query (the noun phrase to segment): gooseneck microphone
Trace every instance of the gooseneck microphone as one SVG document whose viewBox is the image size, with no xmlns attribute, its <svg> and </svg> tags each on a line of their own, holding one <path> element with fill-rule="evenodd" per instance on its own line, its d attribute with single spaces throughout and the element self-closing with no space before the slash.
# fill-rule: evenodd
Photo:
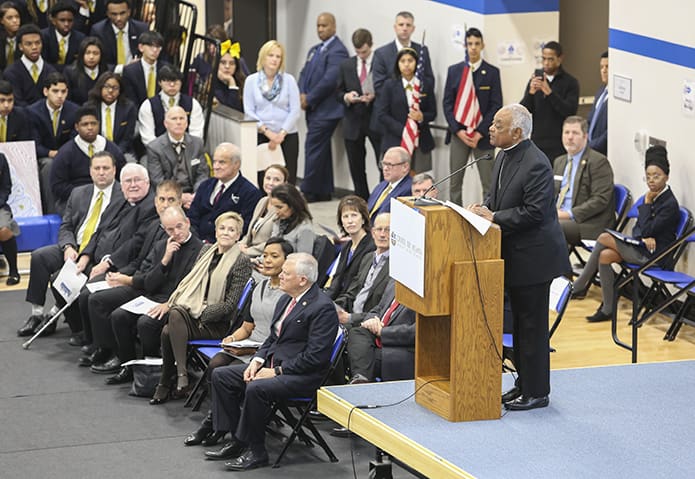
<svg viewBox="0 0 695 479">
<path fill-rule="evenodd" d="M 444 178 L 440 180 L 435 183 L 424 192 L 420 197 L 415 200 L 414 205 L 417 206 L 430 206 L 442 203 L 441 201 L 431 198 L 427 198 L 426 195 L 435 188 L 442 183 L 448 180 L 455 175 L 460 172 L 466 169 L 480 161 L 485 161 L 490 160 L 494 157 L 488 153 L 479 158 L 475 159 L 456 170 Z"/>
</svg>

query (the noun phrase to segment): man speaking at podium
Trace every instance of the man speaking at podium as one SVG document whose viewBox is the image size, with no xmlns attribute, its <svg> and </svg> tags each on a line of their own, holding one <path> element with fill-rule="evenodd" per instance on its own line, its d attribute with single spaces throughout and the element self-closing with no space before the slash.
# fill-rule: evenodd
<svg viewBox="0 0 695 479">
<path fill-rule="evenodd" d="M 554 197 L 553 173 L 549 159 L 530 139 L 533 118 L 526 108 L 518 104 L 511 104 L 502 108 L 496 113 L 489 129 L 491 145 L 501 149 L 494 164 L 490 192 L 483 205 L 471 205 L 470 210 L 500 226 L 502 234 L 502 257 L 505 263 L 505 288 L 509 296 L 513 315 L 514 361 L 518 374 L 516 385 L 502 396 L 505 408 L 511 410 L 526 410 L 548 406 L 550 393 L 548 318 L 550 284 L 554 278 L 571 272 L 565 241 L 558 220 Z"/>
</svg>

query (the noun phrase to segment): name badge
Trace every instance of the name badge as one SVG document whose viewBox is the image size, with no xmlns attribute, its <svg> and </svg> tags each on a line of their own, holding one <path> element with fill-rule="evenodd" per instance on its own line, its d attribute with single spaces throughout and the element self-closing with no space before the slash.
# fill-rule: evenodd
<svg viewBox="0 0 695 479">
<path fill-rule="evenodd" d="M 191 160 L 191 166 L 196 166 L 200 164 L 200 160 L 199 158 L 195 158 Z"/>
<path fill-rule="evenodd" d="M 561 175 L 554 175 L 554 180 L 557 181 L 561 181 L 563 180 L 563 176 Z"/>
</svg>

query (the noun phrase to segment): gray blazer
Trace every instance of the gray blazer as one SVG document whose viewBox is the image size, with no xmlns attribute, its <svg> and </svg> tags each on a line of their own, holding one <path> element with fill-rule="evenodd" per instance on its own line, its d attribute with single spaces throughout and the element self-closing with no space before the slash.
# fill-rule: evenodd
<svg viewBox="0 0 695 479">
<path fill-rule="evenodd" d="M 175 179 L 176 169 L 178 158 L 167 133 L 165 132 L 147 145 L 147 164 L 150 180 L 153 184 L 158 184 L 167 179 Z M 202 139 L 185 133 L 183 141 L 185 145 L 183 156 L 190 181 L 193 186 L 193 191 L 196 191 L 201 183 L 210 177 L 210 172 L 205 157 L 204 145 Z"/>
<path fill-rule="evenodd" d="M 266 241 L 271 237 L 273 229 L 274 221 L 276 217 L 275 209 L 271 207 L 268 209 L 269 195 L 259 200 L 253 212 L 252 218 L 248 228 L 247 234 L 243 237 L 240 243 L 248 247 L 246 254 L 251 257 L 256 257 L 261 255 L 265 246 Z M 265 216 L 260 217 L 265 211 Z"/>
<path fill-rule="evenodd" d="M 58 235 L 58 244 L 61 250 L 67 245 L 71 245 L 76 248 L 79 246 L 76 239 L 77 232 L 84 221 L 86 221 L 92 196 L 95 186 L 91 183 L 74 188 L 69 197 L 59 230 Z M 115 203 L 123 198 L 122 191 L 119 183 L 116 180 L 112 188 L 111 203 Z M 103 213 L 112 212 L 114 209 L 105 209 Z M 110 221 L 107 217 L 106 221 Z"/>
</svg>

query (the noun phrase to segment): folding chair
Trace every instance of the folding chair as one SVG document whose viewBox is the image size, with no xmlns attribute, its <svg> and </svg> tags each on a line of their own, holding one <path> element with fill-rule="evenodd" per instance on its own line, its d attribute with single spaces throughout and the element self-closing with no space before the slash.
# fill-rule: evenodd
<svg viewBox="0 0 695 479">
<path fill-rule="evenodd" d="M 664 337 L 665 340 L 674 341 L 678 333 L 684 323 L 695 327 L 695 321 L 687 318 L 687 314 L 695 303 L 695 278 L 691 277 L 689 283 L 680 283 L 676 285 L 679 289 L 673 296 L 677 298 L 682 294 L 683 290 L 687 292 L 686 297 L 681 305 Z"/>
<path fill-rule="evenodd" d="M 276 402 L 273 407 L 273 412 L 270 417 L 277 419 L 291 427 L 292 431 L 286 440 L 283 448 L 272 467 L 277 468 L 289 447 L 298 435 L 309 447 L 317 444 L 324 450 L 331 462 L 338 462 L 338 459 L 316 428 L 311 419 L 310 413 L 316 404 L 316 392 L 312 397 L 292 398 Z M 333 373 L 346 346 L 347 340 L 347 332 L 343 326 L 339 325 L 336 337 L 331 351 L 330 366 L 323 378 L 319 387 L 323 386 Z M 297 419 L 290 410 L 294 408 L 299 415 Z M 281 416 L 277 416 L 277 412 L 281 412 Z M 313 438 L 306 433 L 311 433 Z"/>
<path fill-rule="evenodd" d="M 553 336 L 563 317 L 572 292 L 572 282 L 567 278 L 563 276 L 559 276 L 552 281 L 549 294 L 550 304 L 549 302 L 550 310 L 557 314 L 555 319 L 549 330 L 549 340 Z M 513 335 L 506 332 L 503 336 L 503 357 L 513 363 Z M 554 348 L 550 347 L 550 352 L 555 352 Z"/>
</svg>

